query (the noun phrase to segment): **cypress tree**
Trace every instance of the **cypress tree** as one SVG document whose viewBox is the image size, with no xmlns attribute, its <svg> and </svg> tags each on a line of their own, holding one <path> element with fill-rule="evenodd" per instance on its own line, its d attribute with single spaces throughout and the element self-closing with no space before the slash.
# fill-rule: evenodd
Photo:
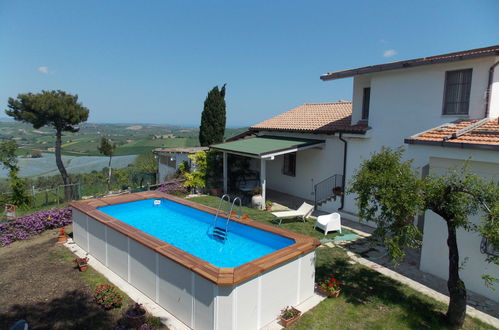
<svg viewBox="0 0 499 330">
<path fill-rule="evenodd" d="M 223 142 L 226 120 L 225 88 L 226 84 L 224 84 L 221 89 L 216 86 L 208 93 L 204 103 L 204 107 L 201 118 L 201 122 L 199 134 L 199 139 L 201 146 L 208 146 L 212 144 Z"/>
</svg>

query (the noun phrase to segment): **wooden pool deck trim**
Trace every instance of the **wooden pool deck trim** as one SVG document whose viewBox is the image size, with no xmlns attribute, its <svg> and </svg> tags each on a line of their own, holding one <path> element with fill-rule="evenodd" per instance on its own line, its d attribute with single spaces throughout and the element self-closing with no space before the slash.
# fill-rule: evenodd
<svg viewBox="0 0 499 330">
<path fill-rule="evenodd" d="M 296 243 L 237 267 L 233 268 L 219 268 L 174 246 L 133 227 L 98 210 L 98 207 L 148 199 L 167 199 L 215 215 L 217 210 L 213 208 L 171 195 L 155 191 L 146 191 L 137 193 L 106 197 L 72 202 L 69 206 L 75 209 L 149 248 L 163 256 L 189 269 L 219 286 L 232 286 L 245 281 L 257 275 L 312 251 L 316 249 L 321 243 L 317 239 L 249 219 L 245 220 L 238 220 L 236 216 L 231 216 L 230 220 L 292 239 Z M 227 214 L 221 211 L 220 216 L 227 218 Z"/>
</svg>

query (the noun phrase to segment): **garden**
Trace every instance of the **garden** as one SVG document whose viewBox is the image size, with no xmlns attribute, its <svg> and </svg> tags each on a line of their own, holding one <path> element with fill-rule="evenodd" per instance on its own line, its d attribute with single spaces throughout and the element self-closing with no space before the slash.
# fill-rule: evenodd
<svg viewBox="0 0 499 330">
<path fill-rule="evenodd" d="M 78 271 L 72 253 L 56 241 L 58 236 L 71 234 L 70 211 L 67 207 L 36 212 L 0 225 L 0 266 L 2 273 L 0 284 L 3 293 L 0 297 L 0 328 L 7 328 L 18 319 L 25 318 L 35 328 L 65 328 L 124 329 L 130 327 L 125 314 L 143 316 L 142 308 L 90 267 L 84 272 Z M 296 329 L 406 329 L 421 328 L 446 329 L 445 317 L 446 305 L 438 302 L 368 268 L 351 262 L 343 249 L 336 247 L 322 247 L 317 250 L 316 279 L 324 293 L 331 293 L 331 298 L 326 299 L 313 309 L 304 314 L 290 327 Z M 313 229 L 312 219 L 305 223 L 292 221 L 283 222 L 282 228 L 319 238 L 324 234 Z M 243 213 L 255 220 L 270 224 L 273 217 L 269 212 L 243 207 Z M 162 328 L 159 319 L 144 314 L 142 329 Z M 493 328 L 477 320 L 467 317 L 463 329 L 491 329 Z M 220 199 L 212 196 L 202 196 L 190 200 L 216 208 Z M 282 312 L 293 316 L 292 305 Z M 62 233 L 58 228 L 63 226 L 67 229 Z M 329 239 L 337 234 L 328 234 Z M 173 187 L 165 188 L 171 192 Z"/>
</svg>

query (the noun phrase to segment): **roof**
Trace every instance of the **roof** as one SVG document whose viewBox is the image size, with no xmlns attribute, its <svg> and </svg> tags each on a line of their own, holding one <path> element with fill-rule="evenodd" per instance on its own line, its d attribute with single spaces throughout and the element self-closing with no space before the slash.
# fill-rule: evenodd
<svg viewBox="0 0 499 330">
<path fill-rule="evenodd" d="M 285 131 L 329 134 L 337 132 L 359 133 L 364 134 L 368 129 L 367 125 L 351 125 L 352 106 L 352 102 L 342 101 L 337 102 L 325 103 L 306 103 L 298 107 L 259 123 L 251 127 L 252 130 L 264 130 Z"/>
<path fill-rule="evenodd" d="M 153 151 L 155 153 L 179 153 L 184 154 L 182 153 L 190 154 L 194 154 L 200 151 L 206 151 L 210 148 L 206 147 L 189 147 L 187 148 L 158 148 Z"/>
<path fill-rule="evenodd" d="M 488 56 L 499 56 L 499 45 L 491 46 L 490 47 L 480 48 L 462 51 L 427 57 L 376 65 L 326 73 L 320 77 L 323 81 L 337 79 L 375 72 L 385 71 L 406 68 L 432 64 L 437 64 L 471 59 Z"/>
<path fill-rule="evenodd" d="M 437 146 L 477 149 L 499 150 L 499 123 L 498 119 L 485 118 L 481 120 L 465 120 L 448 123 L 424 132 L 415 135 L 405 140 L 405 143 L 412 144 L 439 145 Z"/>
<path fill-rule="evenodd" d="M 209 147 L 221 151 L 243 155 L 256 158 L 269 158 L 276 155 L 289 153 L 308 148 L 318 146 L 324 143 L 324 140 L 320 140 L 296 138 L 271 136 L 259 136 L 252 138 L 244 139 L 213 145 Z"/>
</svg>

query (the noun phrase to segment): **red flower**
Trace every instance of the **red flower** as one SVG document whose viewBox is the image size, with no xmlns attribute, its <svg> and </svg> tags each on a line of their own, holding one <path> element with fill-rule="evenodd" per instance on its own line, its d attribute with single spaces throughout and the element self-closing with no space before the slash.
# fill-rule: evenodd
<svg viewBox="0 0 499 330">
<path fill-rule="evenodd" d="M 329 287 L 332 287 L 333 285 L 333 283 L 329 283 Z"/>
</svg>

